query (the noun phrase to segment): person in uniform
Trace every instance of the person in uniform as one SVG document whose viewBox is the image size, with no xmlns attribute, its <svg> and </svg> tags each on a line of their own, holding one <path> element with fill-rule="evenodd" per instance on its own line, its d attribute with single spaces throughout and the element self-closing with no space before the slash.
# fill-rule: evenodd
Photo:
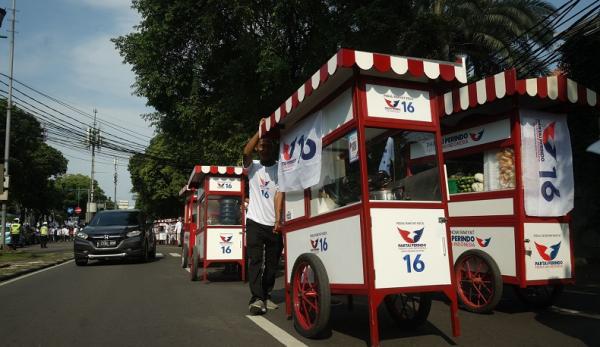
<svg viewBox="0 0 600 347">
<path fill-rule="evenodd" d="M 11 239 L 11 246 L 13 250 L 16 250 L 18 244 L 19 244 L 21 232 L 22 230 L 22 226 L 20 223 L 20 219 L 16 217 L 10 227 Z"/>
</svg>

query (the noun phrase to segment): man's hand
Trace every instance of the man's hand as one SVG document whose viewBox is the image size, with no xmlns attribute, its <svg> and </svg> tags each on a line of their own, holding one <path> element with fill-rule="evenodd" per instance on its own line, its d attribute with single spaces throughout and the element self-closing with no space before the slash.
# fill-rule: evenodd
<svg viewBox="0 0 600 347">
<path fill-rule="evenodd" d="M 278 220 L 276 220 L 273 228 L 273 233 L 279 233 L 281 232 L 281 228 L 282 226 L 280 221 Z"/>
</svg>

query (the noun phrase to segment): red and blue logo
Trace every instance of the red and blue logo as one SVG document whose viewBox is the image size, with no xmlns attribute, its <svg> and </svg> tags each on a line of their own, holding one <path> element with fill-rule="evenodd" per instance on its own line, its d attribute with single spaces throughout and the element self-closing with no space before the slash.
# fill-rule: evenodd
<svg viewBox="0 0 600 347">
<path fill-rule="evenodd" d="M 553 123 L 548 124 L 544 130 L 543 133 L 543 145 L 545 150 L 555 159 L 556 159 L 555 133 L 555 128 L 556 122 L 551 122 Z"/>
<path fill-rule="evenodd" d="M 283 152 L 282 154 L 285 161 L 289 161 L 292 158 L 293 152 L 294 147 L 289 145 L 289 144 L 284 143 L 283 146 Z M 290 154 L 290 150 L 291 148 L 292 152 Z"/>
<path fill-rule="evenodd" d="M 476 237 L 477 242 L 479 245 L 479 246 L 484 248 L 490 245 L 491 237 L 486 239 L 482 239 L 478 237 Z"/>
<path fill-rule="evenodd" d="M 398 230 L 401 236 L 407 243 L 412 244 L 417 243 L 421 238 L 423 234 L 424 230 L 424 228 L 412 231 L 406 230 L 401 229 L 397 227 Z"/>
<path fill-rule="evenodd" d="M 473 133 L 469 133 L 470 137 L 473 141 L 477 141 L 481 140 L 482 137 L 484 133 L 485 129 L 481 129 L 479 132 Z"/>
<path fill-rule="evenodd" d="M 536 242 L 534 242 L 537 250 L 539 254 L 544 261 L 551 261 L 555 259 L 558 253 L 560 248 L 561 242 L 558 243 L 549 247 L 545 245 L 539 244 Z"/>
<path fill-rule="evenodd" d="M 394 101 L 386 98 L 384 98 L 387 105 L 392 108 L 398 108 L 398 107 L 400 100 L 398 100 Z"/>
<path fill-rule="evenodd" d="M 226 243 L 230 243 L 232 239 L 233 235 L 234 234 L 220 234 L 220 239 L 221 237 L 222 242 Z"/>
</svg>

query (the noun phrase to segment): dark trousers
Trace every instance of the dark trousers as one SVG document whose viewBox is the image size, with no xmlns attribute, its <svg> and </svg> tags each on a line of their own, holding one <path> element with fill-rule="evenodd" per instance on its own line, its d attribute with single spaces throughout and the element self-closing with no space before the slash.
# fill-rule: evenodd
<svg viewBox="0 0 600 347">
<path fill-rule="evenodd" d="M 41 248 L 47 248 L 48 236 L 46 235 L 42 235 L 41 234 L 40 239 Z"/>
<path fill-rule="evenodd" d="M 11 234 L 11 247 L 14 249 L 12 250 L 16 250 L 20 240 L 20 234 Z"/>
<path fill-rule="evenodd" d="M 273 233 L 273 226 L 269 226 L 257 223 L 250 219 L 246 219 L 246 226 L 247 260 L 248 264 L 248 278 L 250 290 L 252 295 L 251 302 L 260 299 L 264 301 L 267 299 L 274 286 L 279 261 L 283 247 L 282 237 L 280 233 Z"/>
</svg>

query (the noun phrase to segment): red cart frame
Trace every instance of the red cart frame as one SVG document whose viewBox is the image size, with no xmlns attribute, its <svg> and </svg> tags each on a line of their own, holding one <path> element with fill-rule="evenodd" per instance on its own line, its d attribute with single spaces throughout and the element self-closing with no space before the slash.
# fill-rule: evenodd
<svg viewBox="0 0 600 347">
<path fill-rule="evenodd" d="M 363 295 L 368 297 L 371 346 L 379 345 L 377 309 L 383 301 L 392 315 L 402 326 L 415 326 L 425 320 L 429 312 L 430 298 L 424 293 L 443 292 L 450 301 L 452 332 L 456 337 L 460 334 L 454 278 L 451 274 L 452 262 L 449 228 L 445 222 L 448 215 L 444 167 L 441 152 L 439 120 L 442 114 L 443 94 L 459 83 L 467 82 L 464 61 L 452 63 L 400 57 L 342 49 L 263 122 L 259 130 L 261 137 L 276 128 L 283 137 L 301 122 L 310 120 L 318 111 L 323 113 L 323 149 L 342 140 L 349 148 L 356 144 L 357 152 L 342 150 L 345 164 L 358 162 L 358 201 L 332 209 L 323 205 L 324 212 L 319 212 L 319 200 L 324 188 L 317 193 L 309 189 L 285 194 L 285 270 L 286 314 L 294 318 L 295 326 L 301 334 L 310 337 L 320 334 L 328 323 L 329 294 Z M 407 200 L 411 169 L 401 170 L 405 186 L 404 199 L 377 200 L 370 195 L 378 193 L 369 189 L 368 146 L 399 132 L 407 136 L 424 136 L 433 139 L 438 156 L 431 164 L 431 169 L 414 173 L 413 178 L 424 172 L 433 177 L 439 190 L 437 199 Z M 406 311 L 409 300 L 418 307 L 409 318 Z M 402 104 L 404 111 L 397 111 Z"/>
<path fill-rule="evenodd" d="M 189 235 L 186 247 L 187 264 L 189 268 L 191 280 L 198 280 L 200 263 L 203 269 L 203 280 L 207 281 L 207 268 L 213 264 L 239 264 L 241 280 L 245 282 L 245 212 L 242 208 L 245 195 L 244 169 L 240 167 L 224 166 L 195 166 L 188 181 L 187 187 L 192 194 L 188 197 L 186 205 L 186 216 L 189 222 Z M 184 260 L 181 265 L 186 265 Z M 238 225 L 235 221 L 239 221 Z"/>
</svg>

